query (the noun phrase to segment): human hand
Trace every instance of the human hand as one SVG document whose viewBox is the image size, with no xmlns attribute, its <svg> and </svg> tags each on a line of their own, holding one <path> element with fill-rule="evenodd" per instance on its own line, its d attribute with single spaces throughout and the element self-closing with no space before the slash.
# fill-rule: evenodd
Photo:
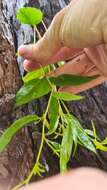
<svg viewBox="0 0 107 190">
<path fill-rule="evenodd" d="M 72 190 L 70 189 L 77 190 L 92 190 L 90 189 L 99 190 L 105 190 L 107 186 L 107 175 L 106 173 L 101 171 L 97 169 L 87 168 L 80 168 L 78 169 L 72 170 L 72 171 L 68 173 L 63 175 L 59 175 L 49 178 L 45 180 L 41 180 L 40 182 L 34 183 L 25 187 L 20 189 L 21 190 L 44 190 L 56 190 L 54 189 L 63 190 L 67 190 L 65 189 Z"/>
<path fill-rule="evenodd" d="M 62 67 L 57 69 L 52 75 L 56 76 L 62 74 L 76 74 L 84 76 L 100 75 L 98 78 L 86 84 L 81 85 L 74 87 L 72 86 L 60 89 L 62 90 L 77 93 L 95 86 L 101 83 L 107 79 L 107 31 L 106 27 L 107 23 L 107 19 L 106 15 L 107 11 L 107 5 L 106 0 L 100 1 L 102 0 L 92 0 L 88 1 L 82 0 L 72 0 L 70 4 L 58 13 L 54 18 L 49 28 L 41 40 L 40 40 L 34 45 L 27 45 L 19 47 L 19 54 L 25 58 L 24 65 L 25 70 L 31 70 L 36 69 L 40 67 L 40 65 L 44 66 L 48 64 L 53 63 L 60 60 L 66 60 L 73 59 L 70 61 Z M 74 58 L 73 60 L 74 54 L 76 58 Z"/>
</svg>

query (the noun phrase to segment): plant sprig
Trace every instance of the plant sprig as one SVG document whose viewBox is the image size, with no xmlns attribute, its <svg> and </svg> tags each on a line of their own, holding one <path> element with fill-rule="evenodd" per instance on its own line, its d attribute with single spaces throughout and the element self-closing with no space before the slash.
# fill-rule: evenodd
<svg viewBox="0 0 107 190">
<path fill-rule="evenodd" d="M 22 186 L 28 184 L 31 180 L 33 175 L 37 175 L 41 176 L 45 171 L 45 166 L 42 165 L 41 160 L 41 156 L 44 144 L 46 143 L 53 152 L 53 154 L 57 155 L 59 159 L 60 168 L 60 172 L 65 172 L 67 169 L 67 165 L 70 159 L 70 158 L 74 156 L 77 150 L 78 145 L 82 146 L 91 151 L 97 155 L 97 149 L 107 151 L 106 144 L 107 146 L 107 137 L 102 141 L 96 134 L 95 127 L 92 122 L 93 130 L 88 130 L 83 128 L 77 118 L 71 114 L 64 101 L 83 101 L 84 97 L 77 95 L 72 94 L 65 92 L 58 92 L 57 90 L 59 86 L 75 85 L 79 85 L 91 81 L 97 77 L 84 77 L 73 75 L 61 75 L 57 77 L 46 77 L 47 72 L 55 68 L 55 66 L 46 66 L 35 71 L 29 72 L 23 79 L 24 84 L 21 88 L 16 95 L 16 106 L 20 106 L 28 103 L 33 100 L 38 99 L 47 94 L 50 93 L 46 109 L 41 117 L 37 116 L 36 114 L 32 115 L 25 116 L 19 119 L 12 124 L 3 134 L 0 139 L 0 152 L 2 152 L 9 143 L 14 135 L 24 126 L 29 123 L 33 122 L 37 128 L 37 126 L 40 121 L 42 124 L 42 128 L 41 141 L 35 163 L 31 171 L 26 179 L 12 189 L 13 190 L 17 190 Z M 35 44 L 36 34 L 37 33 L 39 39 L 41 36 L 37 28 L 37 24 L 42 23 L 44 28 L 47 29 L 42 19 L 44 14 L 38 9 L 29 7 L 23 8 L 19 9 L 17 15 L 17 19 L 22 23 L 31 25 L 34 29 L 34 42 Z M 63 64 L 58 62 L 57 66 L 61 66 Z M 60 138 L 60 142 L 57 141 L 58 138 Z"/>
</svg>

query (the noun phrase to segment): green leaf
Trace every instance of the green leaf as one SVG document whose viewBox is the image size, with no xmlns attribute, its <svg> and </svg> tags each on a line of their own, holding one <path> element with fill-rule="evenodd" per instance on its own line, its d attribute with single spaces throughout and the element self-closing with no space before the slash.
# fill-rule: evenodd
<svg viewBox="0 0 107 190">
<path fill-rule="evenodd" d="M 36 85 L 37 87 L 39 82 L 40 82 L 38 78 L 37 80 L 33 80 L 25 84 L 24 83 L 24 87 L 23 85 L 20 90 L 17 92 L 16 97 L 16 104 L 17 106 L 22 105 L 31 101 L 32 99 L 33 101 L 33 97 L 36 90 L 35 87 L 36 89 Z"/>
<path fill-rule="evenodd" d="M 91 141 L 89 135 L 88 137 L 87 133 L 85 133 L 84 129 L 80 128 L 77 128 L 78 136 L 79 141 L 80 139 L 80 143 L 82 143 L 84 147 L 93 152 L 96 154 L 97 154 L 97 152 L 93 142 Z"/>
<path fill-rule="evenodd" d="M 84 97 L 78 95 L 70 94 L 72 93 L 62 92 L 54 92 L 53 95 L 55 98 L 66 101 L 75 101 L 83 99 Z"/>
<path fill-rule="evenodd" d="M 45 78 L 41 78 L 43 79 L 34 79 L 25 84 L 17 93 L 16 96 L 16 104 L 17 106 L 25 104 L 35 99 L 37 99 L 47 94 L 51 91 L 51 87 L 47 79 Z"/>
<path fill-rule="evenodd" d="M 72 157 L 74 156 L 77 150 L 78 140 L 78 135 L 77 131 L 75 127 L 72 127 L 72 134 L 74 143 L 74 147 Z"/>
<path fill-rule="evenodd" d="M 40 78 L 40 77 L 44 76 L 44 73 L 45 75 L 48 71 L 48 67 L 43 67 L 45 68 L 41 68 L 30 72 L 26 74 L 27 75 L 23 77 L 24 84 L 25 83 L 26 83 L 34 79 Z"/>
<path fill-rule="evenodd" d="M 25 116 L 19 119 L 12 124 L 9 128 L 4 131 L 4 133 L 0 138 L 0 152 L 2 152 L 11 140 L 14 135 L 25 125 L 29 123 L 37 121 L 39 118 L 38 116 L 34 115 L 29 115 Z"/>
<path fill-rule="evenodd" d="M 49 141 L 49 142 L 55 149 L 55 150 L 59 151 L 61 147 L 62 146 L 58 143 L 53 141 Z"/>
<path fill-rule="evenodd" d="M 96 155 L 96 152 L 97 154 L 96 149 L 93 143 L 90 139 L 90 138 L 82 127 L 79 121 L 73 116 L 72 115 L 74 122 L 74 123 L 77 129 L 78 137 L 78 138 L 83 145 L 85 147 L 89 150 L 95 153 Z"/>
<path fill-rule="evenodd" d="M 87 133 L 87 135 L 92 137 L 95 138 L 94 132 L 91 130 L 87 129 L 83 130 Z M 96 135 L 96 139 L 100 141 L 101 139 L 97 136 Z"/>
<path fill-rule="evenodd" d="M 85 132 L 88 133 L 86 134 L 94 138 L 94 132 L 92 130 L 86 129 L 85 128 Z"/>
<path fill-rule="evenodd" d="M 72 156 L 74 156 L 76 152 L 77 148 L 78 141 L 78 137 L 77 128 L 75 127 L 75 123 L 73 119 L 72 115 L 65 114 L 64 116 L 64 120 L 66 123 L 66 124 L 71 126 L 72 132 L 72 136 L 74 144 Z"/>
<path fill-rule="evenodd" d="M 66 119 L 68 120 L 72 127 L 73 128 L 75 128 L 77 135 L 77 137 L 79 141 L 84 147 L 93 152 L 96 154 L 96 152 L 97 154 L 96 149 L 93 142 L 92 142 L 90 138 L 82 127 L 79 121 L 72 115 L 66 115 Z"/>
<path fill-rule="evenodd" d="M 97 78 L 99 76 L 89 77 L 75 75 L 71 75 L 63 74 L 64 75 L 60 75 L 56 77 L 50 77 L 49 80 L 54 84 L 57 86 L 66 86 L 73 85 L 74 86 L 83 84 L 91 81 Z"/>
<path fill-rule="evenodd" d="M 52 96 L 49 109 L 49 113 L 50 127 L 49 132 L 54 132 L 57 128 L 59 120 L 59 116 L 58 118 L 59 112 L 59 103 L 57 99 Z"/>
<path fill-rule="evenodd" d="M 103 146 L 105 144 L 107 144 L 107 136 L 102 142 Z"/>
<path fill-rule="evenodd" d="M 18 21 L 19 21 L 24 24 L 32 25 L 33 26 L 38 24 L 42 21 L 43 15 L 43 14 L 40 9 L 35 8 L 31 7 L 22 7 L 24 8 L 20 8 L 17 13 L 17 17 Z"/>
<path fill-rule="evenodd" d="M 71 127 L 69 124 L 66 129 L 65 128 L 64 132 L 61 145 L 60 158 L 60 170 L 61 172 L 65 172 L 67 169 L 67 164 L 70 158 L 72 150 L 73 143 L 72 132 Z"/>
<path fill-rule="evenodd" d="M 65 65 L 65 61 L 60 61 L 58 62 L 57 63 L 59 67 L 60 67 L 64 65 Z"/>
<path fill-rule="evenodd" d="M 99 142 L 95 140 L 94 139 L 94 143 L 96 147 L 96 149 L 100 149 L 99 150 L 107 152 L 107 147 L 103 145 Z"/>
</svg>

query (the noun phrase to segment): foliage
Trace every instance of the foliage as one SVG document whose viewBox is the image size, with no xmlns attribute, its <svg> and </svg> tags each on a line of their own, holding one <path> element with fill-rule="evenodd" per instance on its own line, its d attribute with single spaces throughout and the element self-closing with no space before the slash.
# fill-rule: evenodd
<svg viewBox="0 0 107 190">
<path fill-rule="evenodd" d="M 73 75 L 61 75 L 57 77 L 52 77 L 46 76 L 47 72 L 55 68 L 51 65 L 31 72 L 26 75 L 23 79 L 24 84 L 21 88 L 16 95 L 16 106 L 23 105 L 32 101 L 33 100 L 40 98 L 50 92 L 50 93 L 46 109 L 41 117 L 38 117 L 36 114 L 23 117 L 15 121 L 3 134 L 0 139 L 0 152 L 2 152 L 15 134 L 25 125 L 32 122 L 36 125 L 41 122 L 42 126 L 41 143 L 36 157 L 36 161 L 34 166 L 32 170 L 26 179 L 15 187 L 13 190 L 20 188 L 23 184 L 28 184 L 31 179 L 33 175 L 41 175 L 45 172 L 45 168 L 41 162 L 41 153 L 45 142 L 55 154 L 59 157 L 60 167 L 60 172 L 65 172 L 67 169 L 67 165 L 70 159 L 70 157 L 74 156 L 77 150 L 78 145 L 82 146 L 97 155 L 97 149 L 107 151 L 107 147 L 106 146 L 107 142 L 107 138 L 103 141 L 97 136 L 94 124 L 92 122 L 93 130 L 83 129 L 83 128 L 77 118 L 72 115 L 66 106 L 64 101 L 83 101 L 84 97 L 77 95 L 72 94 L 65 92 L 59 92 L 58 89 L 59 86 L 78 85 L 88 82 L 96 78 L 98 76 L 92 77 L 84 77 Z M 34 32 L 36 28 L 37 33 L 39 33 L 36 25 L 42 21 L 43 24 L 42 18 L 43 14 L 39 9 L 25 7 L 18 10 L 17 18 L 21 23 L 28 24 L 34 27 Z M 58 62 L 57 67 L 63 65 L 65 62 Z M 60 138 L 60 142 L 56 141 Z"/>
<path fill-rule="evenodd" d="M 47 94 L 51 91 L 51 87 L 49 83 L 49 82 L 45 76 L 44 78 L 40 79 L 34 79 L 24 84 L 24 86 L 17 92 L 16 97 L 16 104 L 17 106 L 22 105 L 31 101 L 31 100 L 39 98 Z"/>
<path fill-rule="evenodd" d="M 78 76 L 79 75 L 75 76 L 77 75 L 67 74 L 62 74 L 64 75 L 60 75 L 56 77 L 50 77 L 49 79 L 51 82 L 52 83 L 56 85 L 57 86 L 66 86 L 73 85 L 74 86 L 83 84 L 88 82 L 96 78 L 97 76 L 92 77 Z"/>
<path fill-rule="evenodd" d="M 35 8 L 29 7 L 24 7 L 19 9 L 17 14 L 17 18 L 21 23 L 31 25 L 33 26 L 39 24 L 42 20 L 43 16 L 43 12 L 42 14 L 41 10 Z"/>
<path fill-rule="evenodd" d="M 35 115 L 29 115 L 25 116 L 15 121 L 10 127 L 11 128 L 6 129 L 4 133 L 0 139 L 0 152 L 2 152 L 11 140 L 14 135 L 25 125 L 29 123 L 38 121 L 39 119 L 39 117 Z"/>
</svg>

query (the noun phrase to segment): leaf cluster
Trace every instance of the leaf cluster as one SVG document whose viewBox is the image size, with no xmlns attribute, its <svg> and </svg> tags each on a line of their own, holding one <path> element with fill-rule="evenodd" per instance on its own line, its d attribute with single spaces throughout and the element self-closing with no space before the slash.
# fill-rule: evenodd
<svg viewBox="0 0 107 190">
<path fill-rule="evenodd" d="M 48 145 L 53 152 L 55 154 L 59 157 L 60 171 L 63 172 L 66 172 L 68 163 L 71 157 L 73 157 L 76 153 L 78 145 L 82 146 L 91 151 L 97 155 L 97 149 L 104 150 L 102 151 L 107 151 L 107 147 L 106 146 L 107 142 L 107 138 L 103 141 L 97 136 L 94 124 L 92 122 L 93 130 L 84 129 L 81 125 L 78 119 L 71 114 L 67 107 L 65 103 L 67 101 L 83 101 L 84 97 L 65 92 L 58 92 L 59 87 L 72 85 L 74 86 L 86 83 L 96 78 L 97 77 L 84 77 L 73 75 L 61 75 L 57 77 L 50 77 L 46 74 L 51 70 L 56 68 L 51 65 L 28 73 L 23 79 L 24 84 L 21 88 L 16 95 L 16 106 L 21 106 L 30 102 L 33 100 L 38 99 L 48 94 L 49 94 L 49 97 L 46 109 L 43 115 L 39 116 L 35 114 L 33 115 L 28 115 L 18 119 L 4 132 L 0 139 L 0 152 L 2 152 L 9 143 L 13 137 L 20 129 L 28 124 L 33 122 L 36 128 L 41 121 L 42 125 L 41 142 L 36 159 L 35 164 L 27 178 L 24 181 L 14 188 L 14 190 L 17 189 L 23 185 L 29 183 L 33 175 L 41 175 L 45 172 L 45 168 L 41 162 L 41 155 L 44 143 Z M 19 9 L 17 14 L 17 18 L 21 23 L 28 24 L 32 26 L 37 26 L 38 23 L 42 22 L 43 13 L 39 9 L 28 7 Z M 63 63 L 58 62 L 57 67 L 62 65 Z M 60 139 L 60 142 L 57 140 Z"/>
</svg>

